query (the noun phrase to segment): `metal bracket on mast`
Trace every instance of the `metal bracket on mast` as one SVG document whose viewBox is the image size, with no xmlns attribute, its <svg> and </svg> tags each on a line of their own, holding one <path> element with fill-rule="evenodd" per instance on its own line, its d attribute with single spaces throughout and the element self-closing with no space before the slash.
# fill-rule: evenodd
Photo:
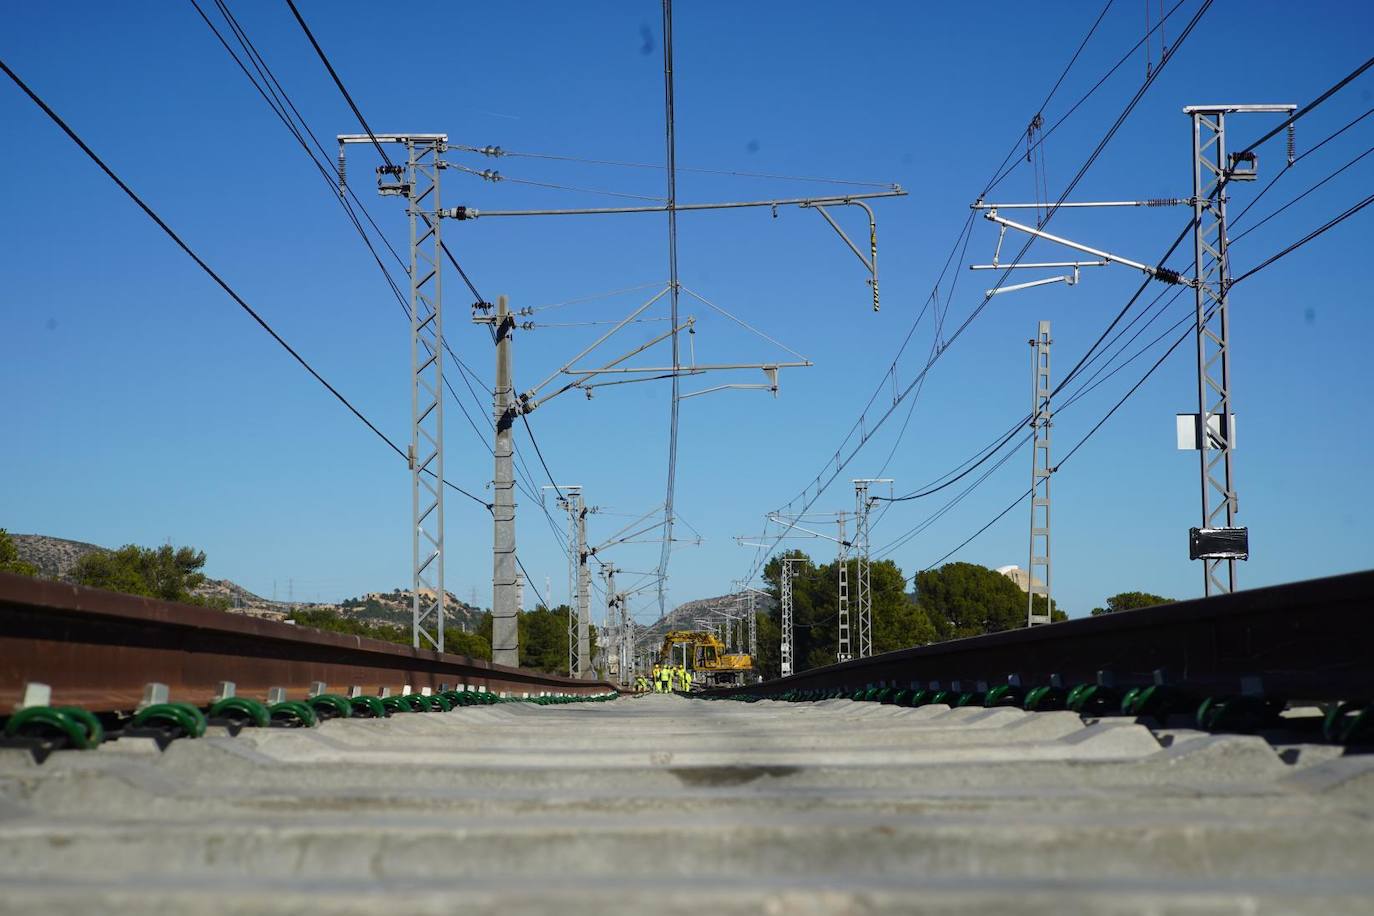
<svg viewBox="0 0 1374 916">
<path fill-rule="evenodd" d="M 870 236 L 870 255 L 866 257 L 830 215 L 822 203 L 802 203 L 801 207 L 815 209 L 829 224 L 870 273 L 870 279 L 866 281 L 872 290 L 874 312 L 880 311 L 877 266 L 876 221 L 873 211 L 866 203 L 856 200 L 843 200 L 840 205 L 856 206 L 864 210 L 868 217 Z"/>
<path fill-rule="evenodd" d="M 991 265 L 970 265 L 970 269 L 999 269 L 1061 267 L 1071 267 L 1074 271 L 1072 278 L 1065 276 L 989 290 L 988 295 L 1061 281 L 1073 285 L 1078 281 L 1078 268 L 1101 266 L 1111 262 L 1139 270 L 1154 279 L 1173 284 L 1192 285 L 1192 281 L 1167 268 L 1146 264 L 1045 232 L 1038 228 L 1019 223 L 998 215 L 997 206 L 978 202 L 973 207 L 985 210 L 984 217 L 1000 226 L 997 252 Z M 997 259 L 1005 232 L 1008 228 L 1091 255 L 1097 260 L 1092 261 L 1072 262 L 1047 262 L 1016 264 L 998 264 Z M 1101 206 L 1135 205 L 1135 202 L 1097 204 Z"/>
<path fill-rule="evenodd" d="M 907 192 L 894 184 L 891 190 L 838 196 L 702 203 L 679 203 L 639 206 L 519 210 L 481 210 L 471 207 L 454 207 L 453 214 L 457 219 L 474 220 L 480 218 L 538 216 L 566 216 L 603 215 L 697 211 L 768 207 L 776 214 L 777 208 L 787 206 L 816 209 L 863 264 L 870 274 L 867 285 L 871 286 L 874 312 L 879 311 L 876 234 L 876 217 L 864 200 L 907 196 Z M 851 240 L 825 209 L 826 206 L 858 206 L 867 213 L 870 233 L 870 252 L 867 257 Z"/>
<path fill-rule="evenodd" d="M 1080 281 L 1080 268 L 1104 266 L 1109 262 L 1104 259 L 1088 261 L 1031 262 L 1002 264 L 999 259 L 1008 226 L 999 226 L 998 240 L 990 264 L 970 265 L 970 270 L 997 270 L 1071 268 L 1073 274 L 1045 278 L 1017 284 L 992 288 L 985 291 L 986 297 L 1060 282 L 1072 287 Z"/>
</svg>

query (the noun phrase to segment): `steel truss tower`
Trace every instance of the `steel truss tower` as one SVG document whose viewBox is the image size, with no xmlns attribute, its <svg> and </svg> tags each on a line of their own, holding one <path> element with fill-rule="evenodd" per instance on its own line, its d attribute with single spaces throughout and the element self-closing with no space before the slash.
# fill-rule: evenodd
<svg viewBox="0 0 1374 916">
<path fill-rule="evenodd" d="M 1050 372 L 1051 322 L 1042 319 L 1038 324 L 1036 336 L 1028 342 L 1032 349 L 1032 410 L 1030 424 L 1034 433 L 1032 448 L 1032 484 L 1030 496 L 1030 523 L 1027 574 L 1028 626 L 1051 623 L 1051 478 L 1053 467 L 1050 461 L 1052 418 Z M 1044 597 L 1043 611 L 1037 612 L 1034 600 L 1038 594 Z"/>
<path fill-rule="evenodd" d="M 405 184 L 400 192 L 406 196 L 410 233 L 412 426 L 408 457 L 412 481 L 412 585 L 413 647 L 426 643 L 442 653 L 444 646 L 445 604 L 444 498 L 443 353 L 442 343 L 443 327 L 441 268 L 440 172 L 443 138 L 406 138 Z"/>
<path fill-rule="evenodd" d="M 801 558 L 795 557 L 789 558 L 785 557 L 781 559 L 780 580 L 781 630 L 781 645 L 780 650 L 781 676 L 785 677 L 794 673 L 793 644 L 793 564 L 802 562 Z"/>
<path fill-rule="evenodd" d="M 856 502 L 854 547 L 856 559 L 856 582 L 855 595 L 858 651 L 857 658 L 865 658 L 872 654 L 871 625 L 872 595 L 867 535 L 868 521 L 868 508 L 867 481 L 854 481 Z"/>
<path fill-rule="evenodd" d="M 846 513 L 840 512 L 838 516 L 838 637 L 837 662 L 848 661 L 851 657 L 851 639 L 848 570 L 850 544 L 846 539 Z"/>
<path fill-rule="evenodd" d="M 557 494 L 557 505 L 568 513 L 568 533 L 567 544 L 568 556 L 567 605 L 568 669 L 570 677 L 590 677 L 593 671 L 589 656 L 588 628 L 590 624 L 589 600 L 590 594 L 590 573 L 588 561 L 594 551 L 588 548 L 586 541 L 586 515 L 590 511 L 585 504 L 581 485 L 553 483 L 541 486 L 541 490 L 554 490 Z"/>
<path fill-rule="evenodd" d="M 1292 113 L 1294 105 L 1186 106 L 1192 124 L 1194 236 L 1198 413 L 1194 443 L 1200 454 L 1201 528 L 1193 533 L 1191 557 L 1204 560 L 1204 594 L 1227 593 L 1236 588 L 1236 561 L 1248 555 L 1248 532 L 1235 526 L 1238 499 L 1233 476 L 1234 422 L 1229 331 L 1229 303 L 1230 269 L 1225 210 L 1231 181 L 1255 180 L 1257 160 L 1251 151 L 1227 155 L 1225 132 L 1227 113 Z"/>
<path fill-rule="evenodd" d="M 383 145 L 402 145 L 406 151 L 405 166 L 389 164 L 377 167 L 378 194 L 405 198 L 410 234 L 409 278 L 410 282 L 412 426 L 407 456 L 411 476 L 412 516 L 412 644 L 443 651 L 446 613 L 444 525 L 443 322 L 441 256 L 442 252 L 441 219 L 455 214 L 441 210 L 440 173 L 445 166 L 441 157 L 448 147 L 446 134 L 366 134 L 339 135 L 339 194 L 345 194 L 345 147 L 350 144 L 368 144 L 381 151 Z"/>
<path fill-rule="evenodd" d="M 750 590 L 747 594 L 747 631 L 748 653 L 752 659 L 756 659 L 758 654 L 757 619 L 754 591 Z"/>
<path fill-rule="evenodd" d="M 872 593 L 870 567 L 870 512 L 873 502 L 869 494 L 869 485 L 875 483 L 892 483 L 891 479 L 885 478 L 854 479 L 856 505 L 855 522 L 856 528 L 853 546 L 856 557 L 856 594 L 858 658 L 873 656 L 872 623 Z"/>
<path fill-rule="evenodd" d="M 561 489 L 563 496 L 560 502 L 569 514 L 569 590 L 568 649 L 569 677 L 590 678 L 594 675 L 589 656 L 589 611 L 590 585 L 589 552 L 586 541 L 586 516 L 588 511 L 580 487 L 568 486 Z"/>
</svg>

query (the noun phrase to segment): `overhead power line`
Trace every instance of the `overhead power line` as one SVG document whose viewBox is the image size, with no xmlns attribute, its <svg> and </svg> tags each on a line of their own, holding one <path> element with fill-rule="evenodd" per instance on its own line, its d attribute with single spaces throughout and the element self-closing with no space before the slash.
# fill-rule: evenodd
<svg viewBox="0 0 1374 916">
<path fill-rule="evenodd" d="M 1031 154 L 1037 149 L 1107 82 L 1120 68 L 1126 64 L 1157 30 L 1162 30 L 1164 25 L 1184 4 L 1187 0 L 1179 0 L 1153 28 L 1149 29 L 1143 37 L 1128 49 L 1106 73 L 1062 115 L 1051 125 L 1039 132 L 1027 151 Z M 988 184 L 981 196 L 985 196 L 993 190 L 1021 164 L 1019 159 L 1003 167 Z M 1160 68 L 1182 42 L 1182 37 L 1162 56 Z M 1020 147 L 1021 140 L 1019 136 L 1011 151 L 1016 152 Z M 1158 72 L 1157 68 L 1146 80 L 1147 84 Z"/>
<path fill-rule="evenodd" d="M 1297 110 L 1293 114 L 1239 152 L 1232 154 L 1233 158 L 1242 157 L 1285 130 L 1320 106 L 1331 97 L 1374 65 L 1374 57 L 1371 57 L 1345 77 L 1330 87 L 1311 102 Z"/>
<path fill-rule="evenodd" d="M 1101 11 L 1065 66 L 1051 89 L 1035 111 L 1038 117 L 1050 103 L 1112 5 L 1115 0 L 1107 0 Z M 994 176 L 980 196 L 986 196 L 1000 179 L 1005 168 L 1018 154 L 1022 146 L 1022 142 L 1026 134 L 1024 130 L 1018 133 L 1002 163 L 994 171 Z"/>
<path fill-rule="evenodd" d="M 913 325 L 883 379 L 875 389 L 863 411 L 837 449 L 834 457 L 818 475 L 814 483 L 815 493 L 810 496 L 812 485 L 808 484 L 799 495 L 788 502 L 789 507 L 798 500 L 803 501 L 802 512 L 806 511 L 819 497 L 893 413 L 902 400 L 921 387 L 933 366 L 983 311 L 992 297 L 985 295 L 983 299 L 947 339 L 937 330 L 938 341 L 930 357 L 914 378 L 899 395 L 895 390 L 896 366 L 915 329 Z M 1086 173 L 1153 83 L 1185 42 L 1212 4 L 1212 0 L 1203 0 L 1171 48 L 1164 54 L 1159 65 L 1147 78 L 1127 103 L 1110 128 L 1054 204 L 1050 206 L 1042 225 L 1052 218 Z M 894 395 L 891 404 L 871 426 L 866 423 L 867 413 L 888 382 L 889 376 L 893 379 Z M 752 579 L 786 534 L 786 530 L 775 538 L 771 548 L 762 545 L 756 550 L 754 562 L 745 579 Z M 1020 262 L 1033 241 L 1029 238 L 1012 261 L 1012 265 Z M 856 432 L 860 435 L 857 445 L 844 455 L 844 449 Z M 1009 265 L 995 286 L 999 285 L 1012 270 Z M 1114 67 L 1088 94 L 1096 90 L 1116 68 Z M 1004 168 L 1002 176 L 994 178 L 989 187 L 994 186 L 1007 173 Z M 1183 5 L 1181 0 L 1168 15 Z M 970 213 L 966 226 L 973 220 Z M 956 238 L 955 249 L 960 244 Z M 1048 134 L 1041 134 L 1041 141 Z"/>
<path fill-rule="evenodd" d="M 1162 310 L 1141 326 L 1121 348 L 1057 408 L 1056 414 L 1060 415 L 1083 397 L 1109 380 L 1183 325 L 1195 321 L 1195 316 L 1191 306 L 1179 320 L 1123 361 L 1108 370 L 1109 365 L 1162 314 Z M 1013 447 L 1004 452 L 1002 457 L 972 484 L 930 516 L 898 536 L 875 552 L 875 556 L 887 555 L 927 529 L 956 504 L 985 482 L 988 477 L 1004 464 L 1031 438 L 1031 434 L 1025 433 L 1012 443 Z M 980 453 L 987 453 L 977 464 L 996 454 L 998 449 L 1008 443 L 1003 440 L 985 447 Z M 1165 307 L 1177 300 L 1186 287 L 1176 287 L 1165 303 Z M 1024 418 L 1011 428 L 1012 435 L 1023 429 L 1029 421 Z M 1165 290 L 1151 303 L 1151 307 L 1169 293 Z"/>
<path fill-rule="evenodd" d="M 1254 267 L 1231 280 L 1232 287 L 1261 271 L 1324 234 L 1328 231 L 1361 211 L 1374 202 L 1374 194 L 1371 194 L 1336 217 L 1267 258 Z"/>
<path fill-rule="evenodd" d="M 1229 239 L 1227 244 L 1233 244 L 1240 239 L 1263 226 L 1268 222 L 1313 193 L 1367 157 L 1374 152 L 1374 146 L 1371 146 L 1288 201 L 1268 214 L 1259 221 L 1237 235 Z"/>
<path fill-rule="evenodd" d="M 1227 225 L 1234 227 L 1267 193 L 1277 182 L 1291 171 L 1293 166 L 1315 153 L 1374 113 L 1374 108 L 1370 108 L 1294 158 L 1287 167 L 1276 172 L 1260 191 L 1252 198 L 1236 217 L 1230 219 Z"/>
<path fill-rule="evenodd" d="M 401 458 L 406 459 L 406 453 L 368 418 L 345 396 L 327 380 L 212 268 L 135 192 L 104 161 L 71 127 L 1 59 L 0 68 L 43 112 L 56 125 L 189 257 L 244 311 L 286 351 L 289 355 L 323 386 L 349 411 Z M 484 506 L 488 506 L 487 502 L 449 481 L 443 481 L 451 488 Z"/>
<path fill-rule="evenodd" d="M 377 151 L 388 167 L 394 168 L 394 165 L 345 85 L 293 1 L 287 0 L 293 15 L 338 89 Z M 440 240 L 440 247 L 449 263 L 455 268 L 469 290 L 478 302 L 487 302 L 448 247 L 446 242 Z M 527 496 L 537 501 L 557 541 L 567 549 L 571 549 L 564 541 L 560 530 L 542 501 L 526 487 L 518 483 Z M 446 376 L 443 383 L 459 406 L 476 433 L 477 428 Z M 473 373 L 454 352 L 445 338 L 441 340 L 444 350 L 458 363 L 461 372 Z M 532 429 L 526 419 L 525 425 L 531 440 L 547 473 L 548 469 Z M 479 432 L 479 436 L 483 441 L 483 446 L 491 454 L 491 447 Z M 469 391 L 480 405 L 480 400 L 469 384 Z M 496 337 L 495 326 L 489 326 L 494 343 Z M 528 476 L 528 469 L 520 456 L 522 468 Z M 516 456 L 519 457 L 518 449 L 515 449 Z M 518 553 L 515 560 L 520 563 Z M 528 572 L 525 579 L 530 580 Z M 488 503 L 488 510 L 492 508 Z"/>
<path fill-rule="evenodd" d="M 1232 286 L 1266 268 L 1324 234 L 1361 211 L 1374 202 L 1374 195 L 1370 195 L 1329 221 L 1263 261 L 1255 267 L 1232 280 Z M 1088 441 L 1163 362 L 1192 333 L 1191 329 L 1178 338 L 1152 367 L 1064 457 L 1056 466 L 1055 471 Z M 1325 91 L 1310 103 L 1297 111 L 1290 119 L 1251 145 L 1250 150 L 1277 134 L 1290 124 L 1322 103 L 1374 64 L 1373 58 Z M 1373 147 L 1357 156 L 1310 187 L 1232 240 L 1237 240 L 1260 226 L 1327 183 L 1373 152 Z M 1115 325 L 1141 294 L 1147 284 L 1143 284 L 1127 305 L 1085 356 L 1054 390 L 1055 395 L 1077 375 L 1109 331 Z M 958 546 L 931 565 L 937 565 L 961 549 L 1003 517 L 1031 492 L 1027 490 L 1005 509 Z M 1311 148 L 1304 156 L 1309 155 L 1368 116 L 1374 109 L 1370 109 L 1340 128 Z M 1113 375 L 1136 358 L 1137 354 L 1111 371 L 1106 377 L 1096 381 L 1090 379 L 1089 384 L 1065 402 L 1066 407 Z M 1163 257 L 1157 261 L 1163 263 L 1192 228 L 1191 221 Z M 997 448 L 993 448 L 982 456 L 973 467 L 984 462 L 996 454 Z M 1287 170 L 1277 174 L 1260 193 L 1261 197 Z M 1238 221 L 1257 202 L 1258 196 L 1237 216 Z M 1171 303 L 1182 290 L 1178 289 L 1168 302 Z M 1156 338 L 1145 349 L 1152 347 L 1160 338 Z M 1187 321 L 1186 315 L 1174 327 Z M 909 494 L 907 498 L 929 494 Z M 986 473 L 974 486 L 986 479 Z M 971 466 L 961 476 L 973 471 Z M 971 486 L 961 497 L 971 491 Z M 1005 437 L 1000 444 L 1007 443 Z M 1296 157 L 1295 162 L 1304 157 Z"/>
<path fill-rule="evenodd" d="M 288 6 L 324 66 L 386 165 L 391 168 L 395 167 L 348 91 L 335 69 L 292 0 L 287 0 Z M 441 241 L 440 246 L 447 259 L 458 272 L 474 297 L 481 302 L 486 301 L 477 289 L 466 272 L 448 248 L 446 243 Z"/>
<path fill-rule="evenodd" d="M 346 188 L 347 197 L 338 194 L 339 178 L 337 168 L 282 84 L 223 0 L 213 0 L 258 76 L 254 75 L 196 1 L 190 0 L 191 4 L 259 95 L 290 133 L 318 171 L 329 190 L 330 198 L 338 202 L 355 231 L 371 255 L 406 320 L 410 319 L 410 305 L 382 260 L 355 211 L 360 211 L 378 238 L 404 270 L 406 265 L 351 187 Z M 469 409 L 445 372 L 443 383 L 484 450 L 491 455 L 490 440 L 478 426 Z M 473 389 L 468 377 L 474 374 L 445 338 L 441 339 L 445 351 L 457 364 L 468 392 L 477 406 L 477 413 L 481 416 L 485 408 L 482 400 Z M 516 483 L 526 495 L 537 501 L 538 496 L 522 478 Z M 531 476 L 518 447 L 515 454 L 526 477 Z M 561 543 L 561 530 L 544 509 L 544 513 Z M 304 139 L 308 135 L 315 149 Z"/>
<path fill-rule="evenodd" d="M 1150 368 L 1060 460 L 1053 468 L 1056 472 L 1084 445 L 1091 439 L 1120 408 L 1160 367 L 1179 346 L 1193 335 L 1193 330 L 1189 329 L 1182 334 L 1158 359 Z M 932 563 L 923 568 L 923 572 L 937 567 L 974 540 L 1003 518 L 1018 505 L 1022 503 L 1031 492 L 1031 488 L 1027 488 L 991 519 L 957 546 Z M 908 580 L 914 581 L 915 575 Z"/>
<path fill-rule="evenodd" d="M 665 171 L 665 164 L 632 162 L 543 153 L 506 150 L 497 146 L 476 147 L 467 145 L 451 144 L 451 148 L 492 157 L 526 158 L 641 169 Z M 753 171 L 677 166 L 676 171 L 682 172 L 765 179 L 878 188 L 890 188 L 895 186 L 890 182 L 880 182 L 846 179 L 793 175 Z"/>
</svg>

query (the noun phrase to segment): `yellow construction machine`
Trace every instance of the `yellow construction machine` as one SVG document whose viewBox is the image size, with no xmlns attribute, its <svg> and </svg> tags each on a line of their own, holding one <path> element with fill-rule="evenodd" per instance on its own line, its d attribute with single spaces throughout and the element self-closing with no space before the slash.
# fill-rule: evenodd
<svg viewBox="0 0 1374 916">
<path fill-rule="evenodd" d="M 659 664 L 674 666 L 685 663 L 693 686 L 700 687 L 741 685 L 749 682 L 754 671 L 753 659 L 748 654 L 727 654 L 725 646 L 715 634 L 707 631 L 679 631 L 669 631 L 664 638 L 659 658 Z"/>
</svg>

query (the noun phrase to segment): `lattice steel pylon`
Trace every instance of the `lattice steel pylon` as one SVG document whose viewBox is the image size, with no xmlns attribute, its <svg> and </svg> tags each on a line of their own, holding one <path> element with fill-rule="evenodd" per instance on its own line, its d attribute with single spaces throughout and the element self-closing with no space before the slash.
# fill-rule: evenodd
<svg viewBox="0 0 1374 916">
<path fill-rule="evenodd" d="M 785 677 L 794 673 L 793 648 L 793 572 L 792 565 L 804 561 L 799 557 L 785 557 L 781 559 L 780 582 L 781 628 L 780 665 L 781 676 Z"/>
<path fill-rule="evenodd" d="M 842 512 L 838 516 L 838 555 L 837 560 L 838 574 L 838 633 L 837 662 L 847 661 L 852 657 L 848 575 L 848 565 L 850 544 L 846 539 L 846 514 Z"/>
<path fill-rule="evenodd" d="M 747 629 L 748 653 L 752 659 L 756 659 L 758 654 L 757 618 L 754 592 L 752 590 L 747 593 L 747 612 L 748 616 Z"/>
<path fill-rule="evenodd" d="M 586 521 L 587 509 L 580 486 L 562 486 L 560 503 L 569 513 L 569 581 L 568 660 L 569 676 L 587 678 L 593 675 L 590 663 L 588 626 L 590 589 L 589 553 L 586 542 Z"/>
<path fill-rule="evenodd" d="M 1032 351 L 1032 410 L 1030 423 L 1034 434 L 1032 446 L 1032 484 L 1030 496 L 1030 524 L 1027 574 L 1027 627 L 1051 622 L 1051 478 L 1053 467 L 1050 462 L 1052 418 L 1050 372 L 1051 322 L 1040 320 L 1035 337 L 1029 341 Z M 1043 610 L 1038 613 L 1034 602 L 1037 595 L 1044 596 Z"/>
<path fill-rule="evenodd" d="M 868 508 L 867 481 L 854 481 L 856 507 L 854 549 L 856 560 L 855 602 L 858 658 L 865 658 L 872 654 L 871 629 L 871 612 L 872 604 L 870 570 L 866 534 L 868 518 Z"/>
<path fill-rule="evenodd" d="M 412 428 L 408 455 L 412 481 L 412 577 L 413 647 L 426 642 L 442 653 L 444 646 L 445 602 L 444 510 L 443 335 L 441 251 L 441 219 L 429 215 L 440 210 L 440 180 L 442 140 L 406 138 L 405 192 L 410 231 Z"/>
<path fill-rule="evenodd" d="M 856 505 L 854 549 L 856 557 L 856 595 L 858 658 L 865 658 L 873 655 L 872 623 L 872 593 L 870 563 L 870 512 L 873 502 L 869 494 L 870 483 L 891 483 L 892 479 L 884 478 L 854 479 Z"/>
<path fill-rule="evenodd" d="M 1200 458 L 1201 532 L 1206 533 L 1222 528 L 1241 533 L 1234 524 L 1239 504 L 1233 476 L 1234 421 L 1229 330 L 1229 288 L 1231 284 L 1226 219 L 1228 191 L 1231 181 L 1255 179 L 1258 160 L 1251 151 L 1227 155 L 1225 132 L 1227 113 L 1290 113 L 1297 106 L 1285 105 L 1219 105 L 1186 107 L 1192 126 L 1196 333 L 1198 404 L 1195 439 Z M 1236 588 L 1236 560 L 1248 553 L 1248 537 L 1243 536 L 1230 548 L 1217 551 L 1199 543 L 1195 532 L 1192 555 L 1204 561 L 1204 594 L 1229 593 Z"/>
<path fill-rule="evenodd" d="M 410 234 L 409 278 L 410 282 L 412 426 L 407 455 L 411 476 L 412 514 L 412 644 L 416 649 L 424 645 L 443 652 L 446 611 L 444 527 L 443 316 L 442 302 L 441 219 L 455 215 L 441 210 L 440 175 L 447 143 L 447 134 L 366 134 L 339 134 L 339 194 L 345 194 L 345 146 L 352 144 L 368 144 L 381 152 L 383 145 L 401 145 L 407 152 L 404 166 L 390 163 L 377 168 L 379 195 L 405 197 Z"/>
</svg>

